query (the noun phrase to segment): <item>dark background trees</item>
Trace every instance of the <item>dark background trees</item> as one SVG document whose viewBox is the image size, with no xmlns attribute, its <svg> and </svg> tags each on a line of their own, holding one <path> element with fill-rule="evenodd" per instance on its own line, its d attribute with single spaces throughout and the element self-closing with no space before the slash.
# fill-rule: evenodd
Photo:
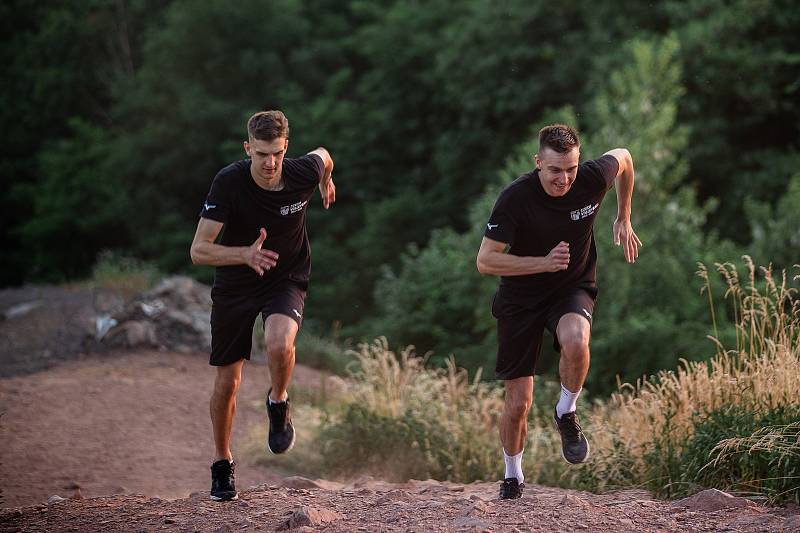
<svg viewBox="0 0 800 533">
<path fill-rule="evenodd" d="M 245 119 L 259 109 L 282 108 L 292 124 L 290 155 L 298 155 L 323 144 L 335 155 L 338 202 L 330 212 L 313 205 L 308 213 L 315 262 L 307 328 L 324 336 L 338 323 L 344 335 L 358 339 L 385 333 L 393 344 L 413 344 L 473 367 L 491 362 L 494 338 L 487 306 L 495 281 L 478 276 L 473 264 L 484 222 L 498 188 L 529 168 L 537 128 L 555 119 L 575 122 L 584 136 L 585 159 L 617 146 L 628 146 L 635 157 L 638 181 L 633 209 L 645 246 L 640 263 L 631 270 L 608 243 L 614 199 L 610 194 L 597 226 L 601 288 L 590 386 L 607 391 L 618 371 L 626 380 L 671 364 L 680 356 L 702 357 L 712 351 L 697 342 L 707 331 L 694 273 L 696 261 L 732 260 L 744 252 L 783 268 L 800 261 L 799 187 L 800 8 L 788 0 L 691 0 L 620 9 L 615 2 L 578 1 L 559 6 L 526 0 L 445 2 L 294 0 L 229 2 L 184 0 L 97 0 L 78 2 L 14 0 L 1 7 L 3 34 L 2 183 L 0 187 L 2 285 L 78 279 L 89 274 L 98 253 L 108 249 L 150 261 L 166 272 L 186 271 L 209 281 L 211 269 L 191 269 L 187 252 L 200 206 L 215 171 L 242 154 Z"/>
</svg>

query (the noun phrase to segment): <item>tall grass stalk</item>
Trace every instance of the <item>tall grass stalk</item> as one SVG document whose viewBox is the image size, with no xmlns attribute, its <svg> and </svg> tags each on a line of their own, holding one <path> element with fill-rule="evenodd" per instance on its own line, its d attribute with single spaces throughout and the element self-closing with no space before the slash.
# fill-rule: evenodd
<svg viewBox="0 0 800 533">
<path fill-rule="evenodd" d="M 800 302 L 785 273 L 776 280 L 770 268 L 761 268 L 761 277 L 749 257 L 745 257 L 746 285 L 742 286 L 736 267 L 728 262 L 715 266 L 727 285 L 725 298 L 730 300 L 737 332 L 735 349 L 721 349 L 707 362 L 689 362 L 683 359 L 678 370 L 664 370 L 647 380 L 643 379 L 632 385 L 626 384 L 605 403 L 596 405 L 589 417 L 586 431 L 591 435 L 594 455 L 584 470 L 567 474 L 575 481 L 599 490 L 620 486 L 646 485 L 668 495 L 680 494 L 684 489 L 673 485 L 673 475 L 681 466 L 666 464 L 680 455 L 692 437 L 696 423 L 705 414 L 735 406 L 749 412 L 762 413 L 785 406 L 799 405 L 800 377 Z M 704 290 L 711 292 L 707 271 L 702 264 L 699 274 L 705 281 Z M 763 446 L 778 440 L 761 439 Z M 799 444 L 795 442 L 792 449 L 797 452 Z"/>
<path fill-rule="evenodd" d="M 470 380 L 467 371 L 457 367 L 453 358 L 449 359 L 445 368 L 426 368 L 425 359 L 415 356 L 413 347 L 408 347 L 397 354 L 390 349 L 384 337 L 369 344 L 362 344 L 354 354 L 359 363 L 353 375 L 353 383 L 348 413 L 333 414 L 321 433 L 325 442 L 323 455 L 330 455 L 328 465 L 339 475 L 355 474 L 366 466 L 374 473 L 398 480 L 410 477 L 434 477 L 459 481 L 470 481 L 496 475 L 498 468 L 499 447 L 496 429 L 502 406 L 501 391 L 482 382 L 480 372 Z"/>
</svg>

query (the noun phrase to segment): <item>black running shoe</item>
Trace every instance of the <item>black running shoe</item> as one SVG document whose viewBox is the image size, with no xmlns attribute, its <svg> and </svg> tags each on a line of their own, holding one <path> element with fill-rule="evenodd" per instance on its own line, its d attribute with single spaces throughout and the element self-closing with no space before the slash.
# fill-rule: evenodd
<svg viewBox="0 0 800 533">
<path fill-rule="evenodd" d="M 571 464 L 578 464 L 584 462 L 587 458 L 589 454 L 589 444 L 580 426 L 577 421 L 575 412 L 565 413 L 560 419 L 554 411 L 554 419 L 562 440 L 562 456 L 564 460 Z"/>
<path fill-rule="evenodd" d="M 217 501 L 226 501 L 239 499 L 235 487 L 235 477 L 234 472 L 235 466 L 235 462 L 224 459 L 215 462 L 211 465 L 212 479 L 212 485 L 210 493 L 211 499 Z"/>
<path fill-rule="evenodd" d="M 521 497 L 524 489 L 524 483 L 519 483 L 517 477 L 513 477 L 509 478 L 505 478 L 500 487 L 500 499 L 516 499 Z"/>
<path fill-rule="evenodd" d="M 286 401 L 274 403 L 270 402 L 268 393 L 266 402 L 269 420 L 269 430 L 267 442 L 267 447 L 270 452 L 274 454 L 279 454 L 287 452 L 293 447 L 295 440 L 295 432 L 292 423 L 288 395 Z"/>
</svg>

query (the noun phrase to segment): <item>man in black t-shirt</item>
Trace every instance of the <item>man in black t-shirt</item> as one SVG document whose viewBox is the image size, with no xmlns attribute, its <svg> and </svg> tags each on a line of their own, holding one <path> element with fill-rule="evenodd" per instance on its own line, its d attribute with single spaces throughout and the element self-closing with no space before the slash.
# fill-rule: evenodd
<svg viewBox="0 0 800 533">
<path fill-rule="evenodd" d="M 301 324 L 311 264 L 311 255 L 305 219 L 306 208 L 315 188 L 319 188 L 326 210 L 335 200 L 335 188 L 332 178 L 333 162 L 326 148 L 319 148 L 297 159 L 285 158 L 289 133 L 288 121 L 281 111 L 267 111 L 254 114 L 247 123 L 248 140 L 244 142 L 244 149 L 249 158 L 224 167 L 215 177 L 203 207 L 191 249 L 192 263 L 217 266 L 211 293 L 213 303 L 211 315 L 212 341 L 210 364 L 218 367 L 210 408 L 216 453 L 212 469 L 211 498 L 218 501 L 238 498 L 234 483 L 234 463 L 231 451 L 231 432 L 244 359 L 250 358 L 253 327 L 258 314 L 262 316 L 271 387 L 266 398 L 269 425 L 267 448 L 273 453 L 284 453 L 294 445 L 295 433 L 289 409 L 288 386 L 295 361 L 295 338 Z"/>
<path fill-rule="evenodd" d="M 579 164 L 580 146 L 575 129 L 564 125 L 551 125 L 539 132 L 539 153 L 535 155 L 536 169 L 519 177 L 502 191 L 489 218 L 477 258 L 479 273 L 502 276 L 491 308 L 498 325 L 498 345 L 496 377 L 505 383 L 505 403 L 500 425 L 506 471 L 500 493 L 501 499 L 520 498 L 524 480 L 521 463 L 527 431 L 527 416 L 533 397 L 533 377 L 545 327 L 554 334 L 554 348 L 560 352 L 561 397 L 555 409 L 554 418 L 562 440 L 562 455 L 567 462 L 575 464 L 585 461 L 589 452 L 588 442 L 575 417 L 576 403 L 588 371 L 590 357 L 589 344 L 597 288 L 595 283 L 596 255 L 593 226 L 601 202 L 613 183 L 617 182 L 618 215 L 613 227 L 614 243 L 623 246 L 625 259 L 633 264 L 642 243 L 632 229 L 630 220 L 634 175 L 632 158 L 627 149 L 612 149 L 599 159 Z"/>
</svg>

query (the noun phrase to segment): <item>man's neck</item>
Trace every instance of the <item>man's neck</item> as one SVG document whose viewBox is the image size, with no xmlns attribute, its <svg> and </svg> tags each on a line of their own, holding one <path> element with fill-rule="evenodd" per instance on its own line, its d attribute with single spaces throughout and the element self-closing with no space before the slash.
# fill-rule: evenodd
<svg viewBox="0 0 800 533">
<path fill-rule="evenodd" d="M 251 176 L 256 184 L 261 188 L 268 191 L 281 191 L 284 187 L 284 183 L 282 177 L 282 173 L 277 173 L 273 178 L 269 179 L 262 178 L 256 175 L 251 166 Z"/>
</svg>

